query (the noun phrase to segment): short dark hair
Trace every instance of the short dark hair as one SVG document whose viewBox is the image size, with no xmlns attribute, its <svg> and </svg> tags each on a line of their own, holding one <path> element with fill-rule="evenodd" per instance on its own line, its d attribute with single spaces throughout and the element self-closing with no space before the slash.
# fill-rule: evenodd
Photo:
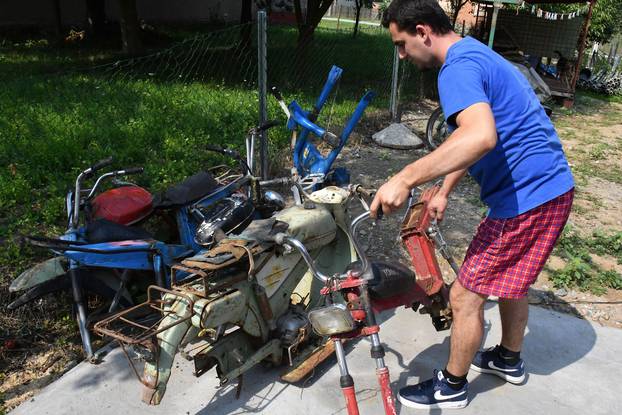
<svg viewBox="0 0 622 415">
<path fill-rule="evenodd" d="M 383 14 L 382 21 L 382 25 L 387 28 L 391 22 L 396 23 L 399 30 L 414 34 L 416 31 L 416 26 L 422 24 L 430 26 L 433 32 L 442 35 L 452 32 L 453 28 L 447 15 L 440 6 L 437 0 L 393 0 Z"/>
</svg>

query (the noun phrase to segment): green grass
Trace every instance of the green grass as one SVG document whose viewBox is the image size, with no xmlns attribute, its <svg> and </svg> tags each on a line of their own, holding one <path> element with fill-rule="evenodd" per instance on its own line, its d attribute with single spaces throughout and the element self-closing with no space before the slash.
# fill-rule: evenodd
<svg viewBox="0 0 622 415">
<path fill-rule="evenodd" d="M 583 96 L 604 101 L 611 103 L 622 103 L 622 95 L 613 95 L 611 96 L 591 91 L 581 89 L 577 91 L 577 97 L 581 97 Z"/>
<path fill-rule="evenodd" d="M 221 159 L 204 149 L 210 143 L 242 148 L 245 134 L 258 118 L 257 65 L 254 45 L 245 50 L 236 45 L 239 29 L 231 29 L 222 35 L 199 35 L 149 57 L 119 62 L 117 66 L 105 65 L 119 58 L 114 49 L 54 47 L 41 41 L 0 42 L 0 149 L 0 269 L 4 270 L 0 285 L 6 283 L 21 269 L 33 261 L 32 251 L 19 244 L 18 234 L 56 235 L 63 230 L 63 196 L 79 171 L 98 160 L 113 154 L 116 167 L 145 166 L 145 173 L 135 180 L 156 192 Z M 304 108 L 310 108 L 320 91 L 330 67 L 335 63 L 344 69 L 342 80 L 318 122 L 336 131 L 347 118 L 367 88 L 380 92 L 368 111 L 387 108 L 391 71 L 392 46 L 386 31 L 364 31 L 354 40 L 349 32 L 319 29 L 312 44 L 302 55 L 296 52 L 296 31 L 288 27 L 271 27 L 268 38 L 269 84 L 279 86 L 287 100 L 296 99 Z M 270 132 L 270 150 L 274 158 L 288 143 L 289 133 L 284 127 Z M 418 93 L 417 77 L 413 77 L 403 92 L 404 98 Z M 269 118 L 285 118 L 274 101 L 269 97 Z"/>
<path fill-rule="evenodd" d="M 344 21 L 345 20 L 355 20 L 351 19 L 344 18 L 339 20 L 339 25 L 336 20 L 328 20 L 324 19 L 320 22 L 319 27 L 324 28 L 346 30 L 352 31 L 354 27 L 354 22 Z M 374 25 L 364 24 L 365 23 L 359 24 L 359 30 L 363 31 L 374 30 L 388 30 L 379 26 L 379 21 L 366 21 L 364 22 L 374 23 Z"/>
</svg>

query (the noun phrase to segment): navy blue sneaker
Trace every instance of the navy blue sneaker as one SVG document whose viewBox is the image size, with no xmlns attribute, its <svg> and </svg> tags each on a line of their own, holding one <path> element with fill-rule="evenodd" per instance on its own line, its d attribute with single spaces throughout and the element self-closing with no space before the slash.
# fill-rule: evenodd
<svg viewBox="0 0 622 415">
<path fill-rule="evenodd" d="M 466 407 L 468 403 L 468 382 L 459 390 L 453 389 L 448 383 L 441 370 L 435 370 L 433 378 L 415 385 L 405 387 L 399 390 L 398 399 L 402 405 L 412 408 L 423 409 L 439 408 L 444 409 L 457 409 Z"/>
<path fill-rule="evenodd" d="M 478 351 L 475 356 L 470 368 L 475 371 L 483 373 L 493 374 L 513 384 L 519 384 L 523 382 L 525 378 L 525 365 L 523 360 L 521 359 L 514 365 L 507 364 L 506 361 L 499 356 L 499 345 L 484 351 Z"/>
</svg>

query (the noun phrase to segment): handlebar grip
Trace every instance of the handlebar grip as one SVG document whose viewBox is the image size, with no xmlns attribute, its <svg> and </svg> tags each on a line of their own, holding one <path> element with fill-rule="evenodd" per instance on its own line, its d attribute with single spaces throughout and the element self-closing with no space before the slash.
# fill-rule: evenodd
<svg viewBox="0 0 622 415">
<path fill-rule="evenodd" d="M 282 185 L 290 184 L 289 183 L 293 181 L 292 180 L 291 178 L 284 177 L 286 178 L 278 178 L 260 181 L 259 184 L 261 186 Z"/>
<path fill-rule="evenodd" d="M 118 174 L 123 175 L 141 174 L 142 173 L 144 172 L 144 168 L 142 167 L 132 167 L 134 168 L 130 168 L 124 169 L 119 171 Z"/>
<path fill-rule="evenodd" d="M 376 215 L 376 220 L 382 220 L 384 215 L 382 208 L 382 206 L 380 205 L 377 210 Z"/>
<path fill-rule="evenodd" d="M 238 159 L 240 156 L 238 152 L 234 150 L 228 148 L 224 148 L 219 146 L 213 145 L 207 145 L 206 148 L 208 151 L 212 151 Z"/>
<path fill-rule="evenodd" d="M 107 158 L 99 161 L 90 167 L 87 174 L 92 174 L 96 172 L 96 171 L 113 163 L 113 157 L 111 156 Z"/>
<path fill-rule="evenodd" d="M 257 129 L 258 132 L 261 132 L 269 129 L 279 125 L 281 121 L 277 120 L 269 120 L 271 121 L 267 121 L 260 125 Z"/>
<path fill-rule="evenodd" d="M 270 91 L 277 101 L 283 101 L 283 97 L 280 91 L 276 86 L 272 86 L 270 89 Z"/>
<path fill-rule="evenodd" d="M 206 150 L 216 152 L 223 154 L 224 154 L 224 149 L 221 147 L 214 145 L 206 145 Z"/>
</svg>

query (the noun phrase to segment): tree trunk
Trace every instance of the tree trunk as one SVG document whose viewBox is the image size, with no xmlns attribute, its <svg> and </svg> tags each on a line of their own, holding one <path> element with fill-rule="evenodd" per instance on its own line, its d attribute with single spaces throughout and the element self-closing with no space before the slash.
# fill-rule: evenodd
<svg viewBox="0 0 622 415">
<path fill-rule="evenodd" d="M 356 37 L 358 32 L 360 17 L 360 13 L 363 3 L 362 5 L 362 0 L 355 0 L 356 13 L 354 30 L 353 31 L 353 37 Z"/>
<path fill-rule="evenodd" d="M 459 0 L 452 3 L 452 12 L 451 23 L 455 30 L 455 25 L 457 21 L 459 13 L 462 8 L 462 7 L 468 2 L 466 1 Z"/>
<path fill-rule="evenodd" d="M 140 33 L 138 17 L 136 6 L 136 0 L 119 0 L 120 23 L 122 38 L 123 52 L 129 55 L 136 55 L 141 53 L 143 49 Z"/>
<path fill-rule="evenodd" d="M 53 6 L 53 15 L 54 35 L 58 41 L 62 40 L 62 22 L 61 13 L 60 0 L 52 0 Z"/>
<path fill-rule="evenodd" d="M 306 16 L 303 17 L 300 2 L 300 0 L 294 0 L 296 18 L 299 32 L 298 43 L 299 48 L 302 47 L 312 40 L 315 29 L 330 6 L 333 2 L 333 0 L 308 0 L 307 5 Z"/>
<path fill-rule="evenodd" d="M 250 48 L 252 44 L 252 25 L 250 24 L 252 21 L 252 0 L 242 0 L 242 5 L 240 22 L 242 26 L 240 36 L 241 36 L 240 43 L 241 48 Z"/>
<path fill-rule="evenodd" d="M 90 35 L 96 37 L 104 37 L 104 29 L 106 16 L 105 15 L 105 0 L 86 0 L 87 18 Z"/>
</svg>

